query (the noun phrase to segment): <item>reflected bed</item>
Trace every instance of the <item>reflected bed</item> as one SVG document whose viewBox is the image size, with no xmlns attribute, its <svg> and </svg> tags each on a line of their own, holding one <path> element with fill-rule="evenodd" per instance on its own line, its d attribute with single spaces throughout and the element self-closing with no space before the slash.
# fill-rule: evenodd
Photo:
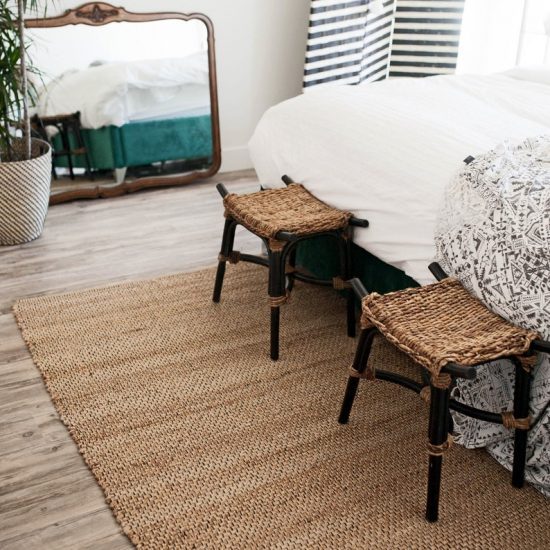
<svg viewBox="0 0 550 550">
<path fill-rule="evenodd" d="M 82 134 L 90 159 L 92 170 L 108 170 L 147 165 L 159 162 L 204 159 L 204 163 L 208 165 L 212 162 L 213 149 L 211 113 L 202 114 L 196 111 L 186 116 L 157 120 L 131 122 L 120 127 L 111 125 L 97 129 L 83 129 Z M 55 162 L 56 167 L 67 167 L 68 163 L 66 157 L 58 157 Z M 85 168 L 85 163 L 82 157 L 74 157 L 73 163 L 75 167 Z M 59 141 L 54 138 L 53 143 L 55 147 L 61 148 Z"/>
<path fill-rule="evenodd" d="M 148 165 L 160 162 L 202 160 L 206 166 L 212 162 L 213 146 L 207 51 L 181 58 L 143 60 L 127 62 L 95 63 L 83 70 L 70 70 L 55 78 L 41 91 L 37 105 L 37 114 L 43 118 L 79 111 L 84 142 L 87 149 L 92 170 L 106 170 Z M 68 158 L 61 156 L 55 159 L 56 167 L 68 167 Z M 76 167 L 85 167 L 83 156 L 75 156 L 72 163 Z M 62 148 L 60 136 L 52 136 L 54 150 Z M 68 136 L 72 145 L 75 136 Z"/>
</svg>

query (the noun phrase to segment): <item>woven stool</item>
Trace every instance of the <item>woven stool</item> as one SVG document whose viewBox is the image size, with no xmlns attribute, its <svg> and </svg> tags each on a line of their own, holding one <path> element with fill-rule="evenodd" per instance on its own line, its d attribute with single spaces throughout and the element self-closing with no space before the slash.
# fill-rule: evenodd
<svg viewBox="0 0 550 550">
<path fill-rule="evenodd" d="M 223 184 L 218 184 L 217 188 L 223 199 L 226 218 L 213 295 L 213 302 L 219 302 L 227 262 L 234 263 L 245 261 L 265 266 L 269 268 L 269 281 L 268 290 L 271 313 L 271 358 L 276 361 L 279 356 L 279 330 L 280 306 L 284 304 L 296 280 L 314 284 L 329 285 L 347 292 L 347 328 L 349 336 L 355 336 L 355 313 L 354 294 L 347 282 L 351 277 L 351 254 L 352 226 L 368 227 L 368 221 L 355 218 L 351 214 L 328 206 L 317 199 L 302 186 L 293 182 L 286 176 L 282 179 L 288 187 L 241 195 L 229 194 Z M 320 280 L 295 270 L 296 247 L 303 240 L 319 236 L 331 236 L 338 242 L 340 258 L 340 276 L 330 281 Z M 235 229 L 240 224 L 263 240 L 268 250 L 268 258 L 246 254 L 233 250 Z"/>
<path fill-rule="evenodd" d="M 90 156 L 83 137 L 81 122 L 81 114 L 78 110 L 77 112 L 55 116 L 41 117 L 34 115 L 31 121 L 35 130 L 41 138 L 48 142 L 52 147 L 54 160 L 59 157 L 66 157 L 71 180 L 75 179 L 74 172 L 73 157 L 82 156 L 86 167 L 86 174 L 93 182 L 94 176 L 91 167 Z M 58 149 L 54 148 L 54 141 L 51 134 L 46 130 L 50 127 L 55 129 L 59 137 L 62 148 Z M 54 179 L 58 179 L 55 167 L 55 162 L 52 162 L 52 172 Z"/>
<path fill-rule="evenodd" d="M 531 371 L 537 360 L 536 351 L 550 352 L 550 344 L 538 340 L 535 332 L 516 327 L 492 312 L 465 290 L 458 281 L 448 278 L 436 263 L 429 266 L 440 282 L 423 287 L 404 290 L 382 296 L 375 294 L 368 295 L 358 280 L 352 280 L 352 287 L 362 299 L 361 334 L 348 382 L 339 419 L 340 424 L 347 423 L 360 379 L 380 379 L 395 383 L 419 393 L 430 405 L 428 451 L 429 455 L 428 494 L 426 512 L 426 519 L 431 522 L 437 521 L 438 515 L 442 456 L 451 444 L 452 420 L 450 414 L 451 409 L 480 420 L 502 424 L 509 429 L 515 429 L 515 442 L 512 484 L 520 488 L 524 482 L 527 434 L 530 427 L 529 406 L 531 379 Z M 513 411 L 498 414 L 478 409 L 461 403 L 450 398 L 450 391 L 457 377 L 472 379 L 476 377 L 476 366 L 502 358 L 508 358 L 514 362 L 516 379 Z M 430 382 L 424 385 L 398 374 L 375 369 L 368 361 L 373 339 L 378 333 L 409 356 L 426 370 Z"/>
</svg>

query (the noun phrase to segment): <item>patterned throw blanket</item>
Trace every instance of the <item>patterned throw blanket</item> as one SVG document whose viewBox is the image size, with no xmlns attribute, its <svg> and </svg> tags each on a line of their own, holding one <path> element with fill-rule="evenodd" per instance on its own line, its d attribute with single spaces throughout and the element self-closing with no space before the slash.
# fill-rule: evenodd
<svg viewBox="0 0 550 550">
<path fill-rule="evenodd" d="M 516 324 L 537 330 L 543 338 L 550 339 L 550 135 L 526 140 L 518 146 L 506 143 L 475 159 L 460 171 L 447 189 L 436 232 L 437 259 L 446 271 L 459 279 L 463 285 L 495 312 Z M 526 479 L 546 495 L 550 497 L 550 356 L 542 354 L 535 370 L 530 411 L 535 423 L 529 434 Z M 510 362 L 504 360 L 480 367 L 477 379 L 473 381 L 460 380 L 453 392 L 454 397 L 465 403 L 497 412 L 512 409 L 514 370 Z M 501 426 L 479 421 L 454 413 L 457 441 L 469 448 L 486 446 L 490 454 L 506 467 L 511 470 L 513 454 L 513 434 Z"/>
</svg>

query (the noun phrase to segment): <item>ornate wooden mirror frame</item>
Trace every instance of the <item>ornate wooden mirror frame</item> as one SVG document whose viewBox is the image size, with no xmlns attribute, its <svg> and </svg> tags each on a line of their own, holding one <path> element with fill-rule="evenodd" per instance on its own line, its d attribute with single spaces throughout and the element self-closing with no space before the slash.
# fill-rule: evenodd
<svg viewBox="0 0 550 550">
<path fill-rule="evenodd" d="M 150 187 L 178 185 L 189 183 L 198 179 L 210 177 L 217 173 L 221 164 L 221 147 L 219 125 L 219 112 L 217 92 L 214 31 L 212 22 L 205 14 L 196 13 L 186 14 L 175 12 L 137 13 L 128 12 L 123 7 L 116 7 L 106 3 L 97 2 L 84 4 L 77 8 L 68 10 L 61 16 L 31 19 L 25 19 L 26 28 L 43 28 L 82 24 L 92 26 L 100 26 L 115 22 L 145 22 L 171 19 L 187 21 L 194 19 L 202 21 L 207 28 L 208 42 L 208 51 L 213 150 L 212 164 L 206 169 L 177 175 L 155 176 L 139 178 L 129 182 L 100 184 L 94 186 L 93 182 L 79 189 L 74 189 L 52 193 L 50 200 L 50 205 L 75 199 L 112 197 Z"/>
</svg>

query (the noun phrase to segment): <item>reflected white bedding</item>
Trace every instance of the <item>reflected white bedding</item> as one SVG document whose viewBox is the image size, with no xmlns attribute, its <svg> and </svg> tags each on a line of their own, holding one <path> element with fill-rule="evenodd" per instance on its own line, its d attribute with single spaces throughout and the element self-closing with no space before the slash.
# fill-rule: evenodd
<svg viewBox="0 0 550 550">
<path fill-rule="evenodd" d="M 39 97 L 37 105 L 37 113 L 41 116 L 51 116 L 80 111 L 82 127 L 94 129 L 110 125 L 121 126 L 133 121 L 157 118 L 165 118 L 174 113 L 179 113 L 199 109 L 206 110 L 210 104 L 208 59 L 207 53 L 203 52 L 183 58 L 173 59 L 160 59 L 129 62 L 112 63 L 91 67 L 84 70 L 67 72 L 48 84 Z"/>
<path fill-rule="evenodd" d="M 517 69 L 500 74 L 485 76 L 444 76 L 421 79 L 403 78 L 356 86 L 343 86 L 322 88 L 287 101 L 270 109 L 261 120 L 250 143 L 250 153 L 263 186 L 278 186 L 282 174 L 287 174 L 304 185 L 323 201 L 369 219 L 372 225 L 367 229 L 357 229 L 355 239 L 358 244 L 386 262 L 403 270 L 422 285 L 434 281 L 427 268 L 435 256 L 434 235 L 437 214 L 445 188 L 465 157 L 485 152 L 505 140 L 521 140 L 526 137 L 550 133 L 550 68 Z"/>
</svg>

